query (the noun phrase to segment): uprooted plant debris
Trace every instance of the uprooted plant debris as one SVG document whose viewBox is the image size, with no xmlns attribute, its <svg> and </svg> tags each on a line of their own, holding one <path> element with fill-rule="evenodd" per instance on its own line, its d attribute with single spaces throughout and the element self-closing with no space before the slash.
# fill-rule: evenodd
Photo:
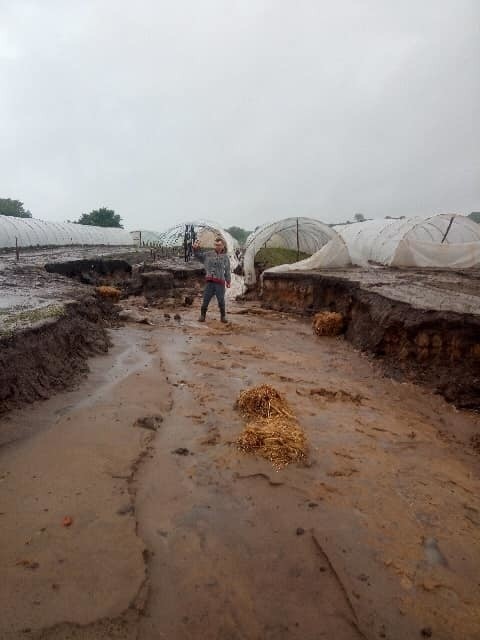
<svg viewBox="0 0 480 640">
<path fill-rule="evenodd" d="M 315 333 L 319 336 L 335 336 L 341 334 L 344 328 L 344 318 L 342 314 L 337 312 L 325 312 L 327 311 L 318 313 L 314 316 L 312 324 Z"/>
<path fill-rule="evenodd" d="M 270 418 L 271 416 L 280 415 L 292 418 L 294 417 L 286 402 L 275 388 L 268 384 L 264 384 L 242 391 L 239 396 L 236 405 L 244 417 L 248 419 L 253 418 Z"/>
<path fill-rule="evenodd" d="M 114 302 L 118 302 L 121 296 L 121 292 L 118 288 L 110 286 L 102 285 L 95 288 L 97 294 L 103 298 L 110 299 Z"/>
<path fill-rule="evenodd" d="M 246 453 L 255 453 L 272 462 L 273 466 L 278 469 L 282 468 L 293 462 L 299 462 L 305 459 L 307 450 L 305 434 L 293 420 L 279 416 L 275 416 L 268 418 L 261 418 L 247 424 L 237 443 L 240 450 Z"/>
<path fill-rule="evenodd" d="M 270 461 L 276 469 L 280 469 L 293 462 L 300 462 L 306 459 L 308 450 L 305 434 L 298 424 L 292 411 L 278 391 L 269 385 L 261 385 L 241 392 L 237 401 L 237 405 L 243 416 L 249 420 L 243 432 L 237 441 L 238 448 L 245 453 L 254 453 Z"/>
</svg>

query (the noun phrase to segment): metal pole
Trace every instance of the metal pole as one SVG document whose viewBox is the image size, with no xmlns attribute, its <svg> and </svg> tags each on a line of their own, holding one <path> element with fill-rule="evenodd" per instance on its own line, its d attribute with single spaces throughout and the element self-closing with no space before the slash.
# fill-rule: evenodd
<svg viewBox="0 0 480 640">
<path fill-rule="evenodd" d="M 15 240 L 16 254 L 16 260 L 19 261 L 19 250 L 18 243 L 18 239 L 16 236 Z"/>
<path fill-rule="evenodd" d="M 454 216 L 452 216 L 450 220 L 447 228 L 443 237 L 441 241 L 441 244 L 443 244 L 449 232 L 454 220 Z"/>
<path fill-rule="evenodd" d="M 299 260 L 299 223 L 298 218 L 297 216 L 296 223 L 296 234 L 297 252 L 297 263 Z"/>
</svg>

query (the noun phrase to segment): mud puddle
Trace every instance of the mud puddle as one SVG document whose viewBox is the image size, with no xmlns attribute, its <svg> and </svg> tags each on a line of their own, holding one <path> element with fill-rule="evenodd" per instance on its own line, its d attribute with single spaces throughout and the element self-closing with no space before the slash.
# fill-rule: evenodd
<svg viewBox="0 0 480 640">
<path fill-rule="evenodd" d="M 78 408 L 82 408 L 92 406 L 101 402 L 104 397 L 110 395 L 115 386 L 128 377 L 138 373 L 144 369 L 152 367 L 153 360 L 158 359 L 157 349 L 151 350 L 150 342 L 146 335 L 145 331 L 130 328 L 116 330 L 114 336 L 114 349 L 107 355 L 108 361 L 97 360 L 91 368 L 88 384 L 89 392 L 74 404 Z"/>
</svg>

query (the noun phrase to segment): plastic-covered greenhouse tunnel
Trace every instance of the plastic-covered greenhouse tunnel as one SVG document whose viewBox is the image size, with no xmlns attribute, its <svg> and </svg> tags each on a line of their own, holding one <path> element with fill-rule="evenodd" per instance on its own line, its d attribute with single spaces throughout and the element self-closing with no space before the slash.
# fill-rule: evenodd
<svg viewBox="0 0 480 640">
<path fill-rule="evenodd" d="M 333 235 L 320 249 L 309 258 L 296 263 L 270 268 L 268 272 L 281 272 L 343 267 L 351 265 L 363 267 L 376 266 L 409 267 L 447 269 L 467 269 L 480 265 L 480 226 L 468 217 L 456 214 L 439 214 L 426 218 L 382 219 L 335 226 L 331 231 Z"/>
<path fill-rule="evenodd" d="M 99 245 L 126 246 L 134 244 L 134 240 L 129 232 L 123 229 L 99 227 L 72 223 L 65 223 L 49 222 L 32 218 L 19 218 L 0 215 L 0 248 L 23 247 L 85 245 Z"/>
<path fill-rule="evenodd" d="M 333 228 L 316 219 L 304 217 L 290 217 L 261 226 L 248 237 L 245 248 L 244 263 L 245 283 L 250 286 L 254 285 L 257 279 L 255 268 L 255 257 L 261 248 L 285 248 L 312 256 L 328 245 L 333 249 L 328 260 L 324 260 L 325 266 L 329 265 L 338 258 L 339 249 L 342 254 L 341 263 L 345 261 L 344 250 L 337 233 Z M 333 259 L 334 253 L 337 258 Z"/>
<path fill-rule="evenodd" d="M 158 232 L 149 230 L 139 230 L 132 233 L 137 243 L 143 246 L 152 246 L 168 248 L 179 248 L 183 247 L 186 228 L 193 228 L 197 238 L 204 247 L 213 247 L 215 236 L 219 235 L 224 239 L 228 254 L 233 254 L 238 244 L 236 240 L 220 225 L 216 222 L 203 220 L 194 220 L 176 224 L 162 232 Z"/>
<path fill-rule="evenodd" d="M 362 266 L 373 264 L 401 267 L 468 268 L 480 265 L 480 226 L 468 217 L 456 214 L 438 214 L 425 219 L 417 218 L 375 220 L 334 227 L 346 244 L 352 264 Z"/>
</svg>

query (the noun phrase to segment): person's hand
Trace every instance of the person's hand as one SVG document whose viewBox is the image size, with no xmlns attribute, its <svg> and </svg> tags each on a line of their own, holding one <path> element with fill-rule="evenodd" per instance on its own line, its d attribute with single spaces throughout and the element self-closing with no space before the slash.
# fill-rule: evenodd
<svg viewBox="0 0 480 640">
<path fill-rule="evenodd" d="M 229 282 L 227 282 L 226 285 L 227 288 L 231 288 L 229 287 L 231 286 Z"/>
<path fill-rule="evenodd" d="M 196 250 L 200 248 L 200 242 L 197 240 L 193 243 L 192 247 L 195 251 Z"/>
</svg>

